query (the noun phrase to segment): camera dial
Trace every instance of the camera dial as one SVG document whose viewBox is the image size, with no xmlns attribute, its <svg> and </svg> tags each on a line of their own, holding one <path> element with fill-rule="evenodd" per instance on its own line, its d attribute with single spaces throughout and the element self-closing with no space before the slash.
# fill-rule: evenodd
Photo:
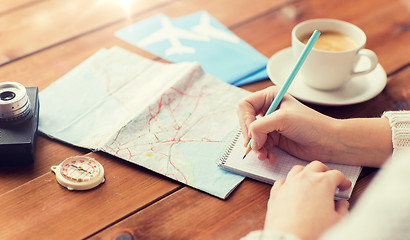
<svg viewBox="0 0 410 240">
<path fill-rule="evenodd" d="M 24 120 L 30 116 L 30 104 L 26 88 L 19 83 L 15 82 L 5 82 L 0 84 L 0 123 L 18 123 Z"/>
</svg>

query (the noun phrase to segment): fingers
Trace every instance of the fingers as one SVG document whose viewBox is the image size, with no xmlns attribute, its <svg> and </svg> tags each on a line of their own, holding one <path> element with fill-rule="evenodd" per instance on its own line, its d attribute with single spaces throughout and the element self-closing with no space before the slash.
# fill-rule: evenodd
<svg viewBox="0 0 410 240">
<path fill-rule="evenodd" d="M 271 192 L 270 193 L 272 197 L 282 186 L 285 182 L 285 181 L 284 177 L 283 179 L 276 180 L 273 185 L 271 189 Z"/>
<path fill-rule="evenodd" d="M 273 87 L 271 87 L 260 91 L 256 92 L 250 95 L 239 102 L 237 110 L 237 113 L 245 142 L 248 142 L 250 137 L 249 134 L 249 125 L 256 120 L 256 116 L 264 113 L 269 106 L 273 99 L 273 97 L 277 90 Z"/>
<path fill-rule="evenodd" d="M 237 112 L 238 117 L 240 126 L 241 127 L 243 136 L 245 140 L 245 147 L 248 143 L 250 138 L 249 137 L 249 132 L 248 127 L 250 123 L 256 120 L 256 117 L 255 110 L 252 105 L 247 102 L 246 100 L 242 100 L 238 105 Z"/>
<path fill-rule="evenodd" d="M 273 185 L 272 189 L 277 189 L 281 187 L 285 182 L 285 178 L 281 178 L 283 179 L 276 180 Z"/>
<path fill-rule="evenodd" d="M 348 210 L 350 205 L 348 201 L 343 199 L 341 200 L 336 201 L 335 206 L 335 211 L 341 216 L 346 216 L 349 212 Z"/>
<path fill-rule="evenodd" d="M 250 139 L 248 125 L 249 127 L 250 123 L 256 120 L 256 118 L 254 114 L 250 112 L 239 112 L 238 110 L 237 115 L 238 113 L 239 122 L 242 132 L 243 137 L 245 141 L 244 140 L 244 145 L 246 148 L 248 144 Z"/>
<path fill-rule="evenodd" d="M 325 172 L 329 170 L 329 168 L 324 164 L 318 161 L 314 161 L 305 166 L 297 165 L 293 166 L 291 170 L 289 171 L 288 176 L 288 177 L 292 177 L 303 171 L 318 172 Z"/>
<path fill-rule="evenodd" d="M 265 148 L 262 148 L 257 151 L 257 156 L 259 160 L 263 160 L 262 161 L 267 159 L 269 151 Z"/>
<path fill-rule="evenodd" d="M 248 129 L 249 124 L 255 120 L 257 115 L 261 112 L 265 101 L 265 91 L 259 91 L 250 95 L 242 100 L 238 103 L 237 112 L 237 114 L 239 118 L 240 125 L 243 131 L 244 136 L 248 134 Z"/>
<path fill-rule="evenodd" d="M 350 188 L 351 184 L 352 184 L 349 179 L 346 178 L 343 173 L 337 170 L 329 170 L 331 171 L 327 171 L 325 174 L 329 175 L 332 180 L 333 180 L 335 185 L 341 190 L 345 190 L 349 188 Z"/>
<path fill-rule="evenodd" d="M 277 193 L 278 193 L 285 182 L 285 179 L 280 179 L 275 181 L 270 191 L 270 197 L 268 203 L 268 208 L 271 208 L 272 206 L 273 201 L 276 197 Z"/>
<path fill-rule="evenodd" d="M 297 165 L 292 168 L 289 172 L 288 175 L 288 179 L 289 177 L 293 177 L 295 176 L 303 171 L 305 172 L 309 172 L 324 173 L 324 177 L 329 180 L 334 187 L 338 187 L 341 190 L 345 190 L 349 188 L 350 188 L 351 184 L 350 180 L 345 177 L 343 173 L 338 170 L 331 170 L 324 164 L 318 161 L 313 161 L 304 167 L 302 166 Z"/>
<path fill-rule="evenodd" d="M 267 134 L 255 134 L 251 129 L 252 135 L 251 133 L 252 137 L 251 146 L 253 150 L 259 150 L 265 143 L 267 138 Z"/>
<path fill-rule="evenodd" d="M 313 161 L 310 163 L 305 167 L 306 169 L 307 170 L 315 172 L 325 172 L 329 170 L 330 170 L 326 165 L 321 162 L 317 161 Z"/>
<path fill-rule="evenodd" d="M 268 134 L 273 133 L 280 131 L 285 128 L 284 124 L 286 124 L 284 120 L 286 116 L 280 112 L 276 111 L 264 117 L 258 119 L 252 122 L 248 127 L 248 131 L 251 133 L 252 137 L 252 149 L 258 149 L 262 147 L 262 146 L 265 142 Z"/>
<path fill-rule="evenodd" d="M 238 113 L 241 113 L 249 111 L 254 112 L 257 114 L 261 114 L 262 113 L 268 109 L 277 91 L 277 87 L 270 87 L 263 90 L 255 92 L 245 98 L 239 102 L 238 109 L 237 108 Z"/>
<path fill-rule="evenodd" d="M 256 116 L 259 115 L 261 116 L 265 114 L 276 94 L 279 88 L 275 87 L 271 87 L 260 91 L 256 92 L 241 100 L 238 105 L 237 112 L 245 144 L 245 148 L 251 137 L 251 148 L 254 150 L 260 150 L 265 143 L 268 134 L 274 132 L 279 131 L 289 125 L 286 121 L 287 117 L 286 110 L 281 109 L 280 111 L 276 111 L 266 116 L 257 119 Z M 289 96 L 286 96 L 282 101 L 281 106 L 285 102 L 290 100 Z M 266 153 L 265 157 L 269 157 Z M 273 161 L 273 158 L 269 159 Z"/>
<path fill-rule="evenodd" d="M 267 138 L 264 145 L 259 149 L 257 151 L 257 156 L 259 160 L 266 160 L 266 159 L 272 164 L 275 162 L 276 158 L 276 157 L 272 151 L 272 149 L 274 145 L 273 139 L 271 137 L 267 137 Z"/>
<path fill-rule="evenodd" d="M 273 164 L 275 162 L 276 158 L 275 154 L 271 151 L 268 151 L 267 158 L 270 164 Z"/>
<path fill-rule="evenodd" d="M 287 177 L 289 178 L 293 177 L 301 172 L 306 168 L 300 165 L 296 165 L 294 166 L 293 166 L 291 170 L 288 173 Z"/>
</svg>

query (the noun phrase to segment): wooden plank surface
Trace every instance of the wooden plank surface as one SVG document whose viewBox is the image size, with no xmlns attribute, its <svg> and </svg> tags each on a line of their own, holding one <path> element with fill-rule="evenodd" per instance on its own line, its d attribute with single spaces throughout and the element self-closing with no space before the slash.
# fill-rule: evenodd
<svg viewBox="0 0 410 240">
<path fill-rule="evenodd" d="M 238 239 L 244 236 L 251 231 L 263 228 L 264 219 L 267 207 L 267 202 L 270 190 L 270 185 L 260 183 L 250 179 L 246 179 L 234 193 L 229 197 L 228 201 L 222 201 L 211 197 L 205 194 L 185 188 L 175 193 L 109 228 L 94 235 L 89 238 L 95 240 L 105 240 L 114 239 L 119 236 L 124 235 L 132 236 L 135 239 L 221 239 Z M 349 201 L 353 206 L 375 175 L 376 171 L 372 170 L 364 175 L 362 181 L 358 182 Z"/>
<path fill-rule="evenodd" d="M 105 170 L 105 183 L 90 191 L 70 191 L 62 187 L 56 182 L 55 175 L 51 171 L 10 191 L 0 195 L 0 228 L 0 239 L 82 239 L 149 204 L 158 199 L 180 188 L 180 184 L 143 169 L 131 164 L 125 164 L 121 161 L 112 159 L 104 154 L 91 153 L 87 156 L 93 157 L 102 164 Z"/>
<path fill-rule="evenodd" d="M 0 23 L 0 34 L 6 40 L 0 46 L 0 65 L 34 52 L 51 46 L 55 44 L 87 33 L 98 28 L 126 18 L 127 14 L 135 14 L 143 12 L 155 6 L 159 6 L 167 0 L 135 1 L 125 9 L 120 1 L 76 0 L 70 1 L 40 1 L 35 4 L 26 5 L 26 7 L 20 8 L 13 12 L 2 16 Z"/>
<path fill-rule="evenodd" d="M 32 165 L 20 167 L 0 167 L 0 195 L 5 193 L 15 188 L 40 176 L 49 171 L 51 166 L 56 165 L 63 161 L 66 158 L 77 155 L 82 155 L 87 152 L 87 150 L 70 147 L 64 144 L 59 143 L 46 138 L 40 135 L 37 140 L 37 146 L 34 163 Z"/>
<path fill-rule="evenodd" d="M 238 239 L 253 230 L 262 229 L 266 210 L 268 197 L 270 190 L 270 185 L 246 179 L 239 187 L 229 198 L 228 201 L 224 201 L 186 187 L 137 213 L 112 227 L 93 236 L 89 239 L 112 239 L 124 233 L 130 234 L 136 239 Z"/>
<path fill-rule="evenodd" d="M 5 15 L 11 13 L 19 8 L 23 8 L 26 7 L 31 4 L 35 4 L 41 0 L 2 0 L 0 4 L 0 16 L 3 15 Z"/>
<path fill-rule="evenodd" d="M 286 0 L 271 2 L 265 1 L 261 1 L 251 6 L 252 11 L 245 12 L 238 17 L 237 12 L 249 5 L 247 0 L 233 1 L 227 1 L 223 3 L 230 6 L 229 11 L 219 8 L 220 2 L 216 0 L 204 1 L 195 0 L 177 1 L 164 0 L 146 1 L 130 1 L 129 7 L 123 5 L 128 1 L 72 0 L 62 4 L 61 1 L 41 1 L 36 4 L 27 5 L 25 8 L 19 8 L 14 12 L 5 15 L 1 17 L 0 26 L 0 35 L 7 37 L 6 41 L 0 47 L 0 65 L 34 52 L 41 49 L 46 48 L 75 37 L 81 36 L 116 23 L 124 21 L 128 24 L 137 19 L 133 16 L 149 13 L 163 13 L 173 17 L 182 15 L 205 9 L 209 9 L 211 13 L 224 24 L 228 26 L 242 21 L 248 17 L 280 4 Z M 50 20 L 54 24 L 49 24 Z"/>
<path fill-rule="evenodd" d="M 27 86 L 37 86 L 41 90 L 83 61 L 99 49 L 117 45 L 151 59 L 159 59 L 155 56 L 114 37 L 114 32 L 136 21 L 161 13 L 176 17 L 202 10 L 206 10 L 223 24 L 267 57 L 290 45 L 290 33 L 295 24 L 306 19 L 330 17 L 349 21 L 361 27 L 369 37 L 367 47 L 376 52 L 382 65 L 389 75 L 387 87 L 379 96 L 366 102 L 349 106 L 336 107 L 310 106 L 326 114 L 339 118 L 379 116 L 385 110 L 410 109 L 409 79 L 410 75 L 410 4 L 399 0 L 368 0 L 364 1 L 346 0 L 295 0 L 261 1 L 239 0 L 157 0 L 153 1 L 135 0 L 126 11 L 119 3 L 128 1 L 94 0 L 49 1 L 5 0 L 0 3 L 0 81 L 18 81 Z M 270 186 L 251 180 L 244 181 L 232 195 L 224 201 L 180 184 L 144 169 L 101 153 L 90 153 L 85 149 L 80 149 L 39 136 L 35 165 L 20 169 L 0 168 L 0 223 L 0 239 L 79 239 L 89 237 L 93 239 L 112 239 L 125 232 L 139 239 L 237 239 L 252 230 L 262 228 Z M 101 161 L 106 169 L 107 182 L 95 190 L 84 192 L 71 192 L 59 186 L 49 168 L 68 157 L 87 153 Z M 351 201 L 353 205 L 377 172 L 366 170 L 355 189 Z M 257 91 L 273 84 L 268 80 L 245 86 L 246 90 Z"/>
</svg>

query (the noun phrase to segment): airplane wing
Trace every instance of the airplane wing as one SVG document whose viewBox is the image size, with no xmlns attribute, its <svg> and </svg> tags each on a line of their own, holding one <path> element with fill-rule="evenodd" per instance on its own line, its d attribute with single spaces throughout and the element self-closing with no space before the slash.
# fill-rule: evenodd
<svg viewBox="0 0 410 240">
<path fill-rule="evenodd" d="M 160 41 L 166 40 L 170 40 L 172 38 L 176 39 L 180 38 L 185 39 L 203 41 L 207 41 L 210 39 L 206 36 L 205 36 L 195 33 L 173 26 L 169 19 L 165 18 L 161 18 L 161 20 L 162 28 L 146 37 L 137 43 L 141 46 L 149 45 Z"/>
<path fill-rule="evenodd" d="M 180 45 L 182 46 L 174 46 L 170 48 L 168 48 L 165 52 L 165 54 L 169 56 L 169 55 L 178 54 L 190 53 L 191 54 L 195 53 L 195 49 L 190 47 L 184 46 Z"/>
<path fill-rule="evenodd" d="M 239 38 L 235 35 L 229 32 L 224 31 L 215 27 L 211 25 L 210 20 L 208 15 L 204 14 L 203 14 L 200 19 L 200 24 L 192 28 L 194 31 L 210 37 L 216 38 L 222 40 L 234 43 L 238 43 L 240 42 L 240 38 Z"/>
<path fill-rule="evenodd" d="M 209 39 L 209 37 L 202 35 L 197 34 L 199 33 L 194 33 L 183 29 L 175 28 L 170 33 L 173 37 L 185 39 L 192 40 L 204 41 L 208 41 Z"/>
<path fill-rule="evenodd" d="M 154 43 L 168 39 L 168 33 L 162 29 L 149 35 L 138 42 L 138 45 L 143 46 L 149 45 Z"/>
</svg>

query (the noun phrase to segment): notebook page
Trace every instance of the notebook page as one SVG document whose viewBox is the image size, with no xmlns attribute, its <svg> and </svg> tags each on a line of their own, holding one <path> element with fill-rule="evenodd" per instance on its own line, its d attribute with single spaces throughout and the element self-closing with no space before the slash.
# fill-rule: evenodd
<svg viewBox="0 0 410 240">
<path fill-rule="evenodd" d="M 308 161 L 302 160 L 287 153 L 276 147 L 272 149 L 277 159 L 273 165 L 266 160 L 262 161 L 257 158 L 256 154 L 252 151 L 242 160 L 245 151 L 243 136 L 239 133 L 239 137 L 235 138 L 236 142 L 230 152 L 226 152 L 225 158 L 221 160 L 220 166 L 226 170 L 234 172 L 260 181 L 271 184 L 276 180 L 286 177 L 288 173 L 294 165 L 300 165 L 305 166 L 310 162 Z M 344 174 L 352 183 L 351 188 L 344 191 L 337 190 L 335 194 L 336 198 L 349 198 L 359 175 L 361 171 L 361 166 L 355 166 L 345 165 L 330 163 L 325 163 L 329 168 L 338 170 L 344 173 Z"/>
</svg>

